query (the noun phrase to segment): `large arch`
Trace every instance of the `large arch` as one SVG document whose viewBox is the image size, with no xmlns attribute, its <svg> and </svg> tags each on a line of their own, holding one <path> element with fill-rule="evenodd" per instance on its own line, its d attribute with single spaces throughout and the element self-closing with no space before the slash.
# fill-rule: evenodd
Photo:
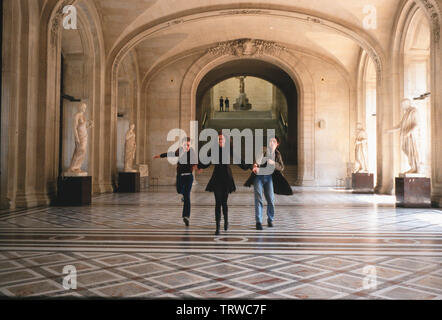
<svg viewBox="0 0 442 320">
<path fill-rule="evenodd" d="M 356 26 L 334 21 L 327 17 L 310 15 L 303 12 L 299 12 L 292 8 L 282 7 L 267 4 L 258 8 L 252 7 L 240 10 L 235 10 L 235 6 L 231 4 L 209 10 L 202 8 L 187 12 L 183 12 L 159 19 L 135 29 L 121 39 L 116 43 L 107 57 L 106 70 L 106 98 L 105 105 L 110 109 L 106 116 L 105 121 L 108 125 L 107 135 L 111 138 L 111 144 L 106 148 L 106 153 L 114 155 L 116 147 L 116 110 L 117 76 L 121 63 L 127 54 L 143 41 L 163 30 L 194 21 L 229 15 L 246 15 L 251 14 L 265 17 L 291 19 L 305 23 L 316 24 L 345 36 L 352 40 L 366 50 L 375 63 L 379 81 L 382 81 L 385 58 L 384 52 L 379 44 L 363 29 Z M 315 175 L 314 168 L 315 164 L 314 149 L 314 111 L 308 109 L 299 111 L 302 118 L 302 112 L 306 112 L 305 119 L 309 119 L 307 124 L 300 119 L 298 125 L 300 141 L 297 148 L 308 150 L 305 154 L 298 152 L 299 165 L 298 170 L 298 179 L 300 184 L 314 184 Z M 186 111 L 181 104 L 180 109 L 180 125 L 195 115 L 195 110 Z M 106 166 L 106 171 L 116 179 L 116 161 L 115 157 L 109 161 L 109 167 Z M 307 94 L 299 99 L 314 100 L 314 96 Z M 378 95 L 378 105 L 382 105 L 383 96 Z M 144 89 L 148 80 L 144 79 L 142 86 Z"/>
<path fill-rule="evenodd" d="M 287 105 L 287 109 L 284 118 L 288 125 L 287 131 L 283 131 L 284 139 L 284 146 L 280 148 L 286 163 L 297 164 L 298 141 L 297 137 L 298 129 L 297 131 L 298 99 L 298 89 L 288 74 L 278 67 L 262 60 L 254 59 L 243 59 L 239 60 L 233 60 L 217 67 L 208 73 L 202 80 L 198 88 L 197 93 L 196 105 L 197 109 L 197 120 L 201 120 L 202 110 L 202 101 L 205 94 L 208 90 L 223 81 L 235 77 L 240 76 L 255 77 L 266 81 L 272 84 L 281 91 L 285 98 Z"/>
<path fill-rule="evenodd" d="M 59 133 L 60 111 L 60 85 L 61 49 L 63 8 L 68 5 L 76 5 L 79 25 L 83 26 L 81 34 L 88 50 L 88 64 L 90 75 L 88 104 L 89 114 L 95 125 L 90 131 L 88 144 L 90 159 L 88 171 L 93 176 L 93 193 L 99 193 L 112 191 L 111 183 L 107 181 L 103 169 L 104 156 L 103 147 L 104 127 L 101 120 L 105 112 L 102 106 L 104 101 L 104 63 L 105 59 L 104 42 L 99 15 L 94 3 L 88 0 L 64 0 L 54 4 L 48 3 L 44 6 L 41 17 L 40 30 L 40 53 L 44 62 L 40 66 L 40 87 L 39 104 L 45 106 L 39 114 L 38 122 L 41 124 L 38 131 L 39 151 L 40 155 L 37 160 L 37 166 L 41 168 L 38 190 L 43 190 L 46 197 L 50 200 L 54 198 L 56 190 L 59 171 L 58 167 L 59 157 L 58 149 L 60 137 Z"/>
<path fill-rule="evenodd" d="M 440 107 L 442 104 L 442 56 L 440 40 L 440 34 L 442 11 L 440 6 L 437 1 L 431 0 L 405 1 L 397 14 L 391 48 L 391 53 L 393 93 L 392 95 L 393 107 L 392 113 L 394 118 L 399 118 L 400 110 L 400 101 L 402 97 L 404 85 L 404 50 L 407 33 L 411 23 L 417 12 L 421 10 L 427 18 L 431 28 L 430 60 L 430 64 L 431 104 L 431 167 L 432 201 L 435 206 L 442 206 L 442 128 L 438 123 L 442 117 L 442 111 Z M 399 172 L 401 163 L 400 158 L 400 152 L 399 144 L 396 144 L 394 151 L 395 156 L 394 161 L 394 173 Z"/>
<path fill-rule="evenodd" d="M 307 69 L 298 59 L 287 51 L 283 50 L 276 55 L 263 53 L 253 57 L 255 59 L 261 60 L 279 67 L 287 73 L 295 84 L 299 91 L 298 102 L 298 174 L 297 183 L 304 185 L 313 185 L 315 178 L 315 158 L 314 137 L 315 115 L 314 86 L 312 78 Z M 247 56 L 223 55 L 219 56 L 212 53 L 208 52 L 194 63 L 185 74 L 181 87 L 179 124 L 181 128 L 188 132 L 190 131 L 190 121 L 196 117 L 196 97 L 198 88 L 203 78 L 212 70 L 228 62 L 243 59 L 251 58 Z"/>
</svg>

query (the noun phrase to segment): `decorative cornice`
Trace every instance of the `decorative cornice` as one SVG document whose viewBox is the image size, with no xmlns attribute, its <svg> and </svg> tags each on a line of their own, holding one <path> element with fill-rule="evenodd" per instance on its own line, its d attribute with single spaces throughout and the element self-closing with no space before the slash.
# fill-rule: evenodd
<svg viewBox="0 0 442 320">
<path fill-rule="evenodd" d="M 275 42 L 262 40 L 250 39 L 239 39 L 237 40 L 229 41 L 220 43 L 215 47 L 209 49 L 208 52 L 209 53 L 216 56 L 228 55 L 241 56 L 253 56 L 266 54 L 275 55 L 279 55 L 282 51 L 286 51 L 288 49 L 280 45 Z"/>
<path fill-rule="evenodd" d="M 264 14 L 269 12 L 269 11 L 257 9 L 243 9 L 241 10 L 233 10 L 225 11 L 218 13 L 221 15 L 247 15 L 260 14 Z"/>
</svg>

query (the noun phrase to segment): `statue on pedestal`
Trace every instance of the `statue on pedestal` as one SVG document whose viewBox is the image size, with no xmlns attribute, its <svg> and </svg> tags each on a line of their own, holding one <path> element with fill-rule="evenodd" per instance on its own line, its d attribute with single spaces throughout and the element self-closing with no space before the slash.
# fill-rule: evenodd
<svg viewBox="0 0 442 320">
<path fill-rule="evenodd" d="M 234 105 L 234 109 L 237 110 L 249 110 L 253 107 L 252 106 L 249 102 L 249 100 L 245 92 L 245 76 L 239 76 L 241 77 L 237 77 L 240 81 L 240 94 L 239 98 L 236 99 L 236 103 Z"/>
<path fill-rule="evenodd" d="M 364 172 L 368 172 L 367 159 L 368 161 L 367 152 L 367 140 L 368 142 L 367 134 L 361 123 L 359 123 L 358 122 L 356 131 L 355 154 L 355 158 L 356 162 L 355 167 L 355 173 Z"/>
<path fill-rule="evenodd" d="M 84 161 L 86 154 L 87 150 L 88 138 L 88 129 L 93 127 L 93 121 L 87 120 L 85 114 L 87 107 L 85 103 L 81 103 L 79 107 L 79 111 L 74 117 L 74 127 L 75 145 L 75 149 L 72 157 L 71 162 L 69 169 L 65 172 L 64 176 L 86 176 L 89 174 L 86 172 L 81 170 L 81 167 Z"/>
<path fill-rule="evenodd" d="M 417 108 L 411 106 L 411 102 L 408 98 L 401 101 L 401 106 L 404 113 L 400 123 L 388 132 L 394 132 L 400 130 L 401 149 L 407 157 L 410 168 L 411 169 L 401 175 L 412 174 L 419 174 L 419 151 L 417 143 L 418 139 L 418 132 L 419 128 Z"/>
<path fill-rule="evenodd" d="M 132 124 L 126 134 L 125 143 L 125 155 L 124 168 L 124 172 L 137 172 L 137 171 L 133 169 L 133 162 L 135 158 L 136 146 L 136 135 L 134 130 L 135 128 L 135 124 Z"/>
</svg>

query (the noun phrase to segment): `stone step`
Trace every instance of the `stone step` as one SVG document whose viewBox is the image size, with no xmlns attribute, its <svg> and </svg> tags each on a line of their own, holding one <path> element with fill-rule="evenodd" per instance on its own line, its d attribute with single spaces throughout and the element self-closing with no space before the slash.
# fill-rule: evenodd
<svg viewBox="0 0 442 320">
<path fill-rule="evenodd" d="M 227 112 L 215 112 L 214 115 L 214 119 L 267 119 L 271 120 L 273 116 L 272 111 L 231 111 Z"/>
</svg>

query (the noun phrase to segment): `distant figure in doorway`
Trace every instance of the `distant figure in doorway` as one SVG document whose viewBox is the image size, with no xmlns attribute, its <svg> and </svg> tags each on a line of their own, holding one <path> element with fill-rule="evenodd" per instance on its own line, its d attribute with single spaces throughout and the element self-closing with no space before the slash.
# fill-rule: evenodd
<svg viewBox="0 0 442 320">
<path fill-rule="evenodd" d="M 229 97 L 226 97 L 225 104 L 225 111 L 228 112 L 229 112 L 230 102 L 228 98 Z"/>
<path fill-rule="evenodd" d="M 205 190 L 214 193 L 216 203 L 215 208 L 215 212 L 216 230 L 215 235 L 220 235 L 221 209 L 224 217 L 224 230 L 228 231 L 228 205 L 227 203 L 229 194 L 235 192 L 236 188 L 232 173 L 230 166 L 231 160 L 236 158 L 233 152 L 233 148 L 226 149 L 226 137 L 220 132 L 218 137 L 219 151 L 219 162 L 215 166 L 212 176 Z M 241 158 L 241 164 L 238 165 L 244 170 L 251 170 L 253 165 L 247 165 Z M 228 163 L 223 163 L 223 152 L 229 152 L 228 157 Z M 200 163 L 198 166 L 199 169 L 207 169 L 211 164 L 204 165 Z M 211 156 L 210 150 L 208 156 Z"/>
<path fill-rule="evenodd" d="M 268 227 L 273 227 L 273 224 L 275 212 L 275 199 L 274 194 L 287 195 L 293 195 L 293 192 L 289 184 L 281 172 L 284 170 L 284 164 L 280 153 L 278 149 L 280 142 L 279 137 L 274 137 L 269 142 L 269 147 L 263 147 L 263 154 L 257 160 L 253 168 L 253 172 L 245 184 L 245 186 L 250 187 L 253 183 L 254 187 L 255 203 L 255 210 L 256 230 L 263 230 L 262 222 L 263 216 L 263 194 L 267 201 L 267 219 Z M 268 175 L 259 175 L 260 168 L 267 168 L 268 166 L 273 167 L 274 170 L 272 174 Z"/>
<path fill-rule="evenodd" d="M 191 207 L 190 196 L 194 179 L 193 175 L 193 171 L 196 169 L 197 165 L 191 165 L 191 159 L 197 159 L 195 151 L 191 147 L 191 139 L 186 137 L 183 141 L 183 145 L 176 152 L 168 153 L 164 153 L 160 155 L 155 156 L 154 159 L 164 158 L 169 157 L 179 157 L 177 167 L 176 185 L 177 193 L 183 195 L 182 201 L 184 202 L 182 214 L 183 221 L 188 228 L 190 224 Z"/>
<path fill-rule="evenodd" d="M 221 96 L 219 101 L 220 103 L 220 112 L 223 112 L 224 110 L 224 100 L 222 96 Z"/>
</svg>

